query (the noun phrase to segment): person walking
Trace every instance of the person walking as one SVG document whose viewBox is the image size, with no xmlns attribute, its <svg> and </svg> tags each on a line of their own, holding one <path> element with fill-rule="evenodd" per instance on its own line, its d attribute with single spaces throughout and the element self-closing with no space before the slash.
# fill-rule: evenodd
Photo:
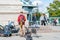
<svg viewBox="0 0 60 40">
<path fill-rule="evenodd" d="M 58 22 L 57 18 L 53 20 L 53 25 L 56 26 Z"/>
<path fill-rule="evenodd" d="M 24 15 L 23 16 L 23 12 L 20 12 L 20 15 L 18 17 L 18 23 L 20 26 L 20 35 L 23 36 L 25 35 L 25 31 L 24 28 L 26 27 L 24 27 L 26 19 Z"/>
<path fill-rule="evenodd" d="M 33 24 L 36 24 L 36 14 L 33 14 L 32 18 Z"/>
<path fill-rule="evenodd" d="M 46 19 L 45 14 L 42 14 L 40 18 L 41 24 L 42 25 L 44 25 L 45 27 L 46 23 Z"/>
</svg>

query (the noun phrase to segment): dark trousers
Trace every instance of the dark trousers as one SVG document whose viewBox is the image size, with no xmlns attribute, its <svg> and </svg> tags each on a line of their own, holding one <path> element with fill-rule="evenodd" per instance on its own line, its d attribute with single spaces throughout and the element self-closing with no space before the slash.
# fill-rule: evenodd
<svg viewBox="0 0 60 40">
<path fill-rule="evenodd" d="M 44 20 L 41 20 L 41 25 L 44 25 L 45 27 L 46 24 Z"/>
</svg>

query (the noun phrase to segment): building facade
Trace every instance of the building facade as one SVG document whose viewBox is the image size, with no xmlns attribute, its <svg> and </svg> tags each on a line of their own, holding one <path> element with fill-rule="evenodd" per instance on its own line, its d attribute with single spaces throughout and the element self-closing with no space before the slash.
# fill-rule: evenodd
<svg viewBox="0 0 60 40">
<path fill-rule="evenodd" d="M 14 21 L 16 25 L 17 23 L 18 25 L 17 21 L 17 18 L 21 11 L 25 11 L 22 9 L 22 3 L 20 1 L 16 0 L 0 0 L 0 25 L 6 25 L 10 19 L 10 21 Z M 25 13 L 24 15 L 26 16 L 28 14 Z"/>
</svg>

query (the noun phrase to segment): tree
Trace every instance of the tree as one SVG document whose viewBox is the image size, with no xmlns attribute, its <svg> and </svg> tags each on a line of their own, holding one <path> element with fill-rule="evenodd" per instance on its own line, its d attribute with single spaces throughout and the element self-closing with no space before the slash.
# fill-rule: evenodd
<svg viewBox="0 0 60 40">
<path fill-rule="evenodd" d="M 60 1 L 58 0 L 54 0 L 52 4 L 51 2 L 48 8 L 47 6 L 48 13 L 49 11 L 49 16 L 52 17 L 60 17 Z"/>
</svg>

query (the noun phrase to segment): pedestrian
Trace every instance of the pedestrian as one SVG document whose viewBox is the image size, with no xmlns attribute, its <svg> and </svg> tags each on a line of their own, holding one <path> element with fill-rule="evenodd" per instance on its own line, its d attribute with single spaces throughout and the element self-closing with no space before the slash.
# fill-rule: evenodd
<svg viewBox="0 0 60 40">
<path fill-rule="evenodd" d="M 27 27 L 26 26 L 26 30 L 25 37 L 26 35 L 26 40 L 32 40 L 32 38 L 31 33 L 32 33 L 30 29 Z"/>
<path fill-rule="evenodd" d="M 48 19 L 47 15 L 44 14 L 45 25 L 48 25 Z"/>
<path fill-rule="evenodd" d="M 40 18 L 41 24 L 42 25 L 44 25 L 45 27 L 46 23 L 46 19 L 45 14 L 42 14 Z"/>
<path fill-rule="evenodd" d="M 32 18 L 33 24 L 36 24 L 36 14 L 33 14 Z"/>
<path fill-rule="evenodd" d="M 56 17 L 53 21 L 53 25 L 56 26 L 57 24 L 57 19 Z"/>
<path fill-rule="evenodd" d="M 25 31 L 24 28 L 26 27 L 24 27 L 26 19 L 24 14 L 22 13 L 24 12 L 20 12 L 20 15 L 18 17 L 18 23 L 20 26 L 20 35 L 23 36 L 25 35 Z"/>
</svg>

